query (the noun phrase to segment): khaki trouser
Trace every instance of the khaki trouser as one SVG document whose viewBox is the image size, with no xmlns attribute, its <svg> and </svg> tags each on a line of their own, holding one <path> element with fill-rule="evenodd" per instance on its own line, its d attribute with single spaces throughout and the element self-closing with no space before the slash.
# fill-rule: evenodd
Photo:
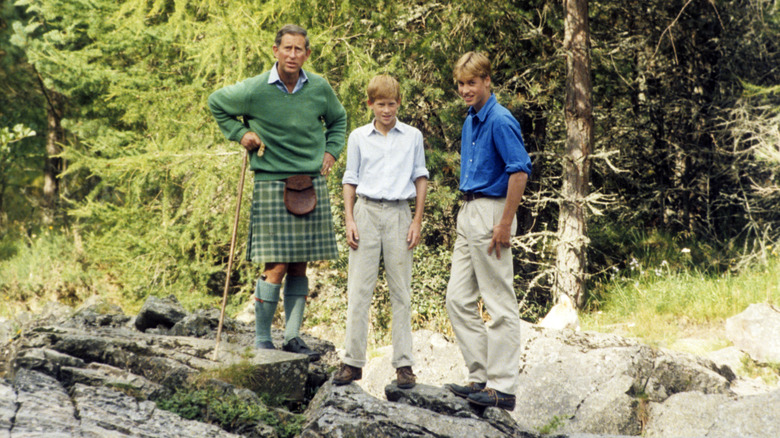
<svg viewBox="0 0 780 438">
<path fill-rule="evenodd" d="M 369 313 L 373 292 L 376 286 L 380 256 L 383 257 L 392 308 L 392 327 L 393 349 L 392 364 L 395 368 L 413 365 L 411 323 L 411 280 L 413 251 L 409 250 L 406 239 L 411 220 L 410 208 L 407 201 L 398 201 L 376 202 L 359 197 L 354 207 L 353 213 L 359 236 L 358 249 L 354 250 L 350 248 L 348 275 L 348 308 L 347 319 L 345 364 L 362 368 L 366 363 L 366 355 Z"/>
<path fill-rule="evenodd" d="M 487 383 L 487 387 L 506 393 L 515 394 L 519 371 L 520 347 L 520 325 L 518 305 L 513 286 L 513 262 L 510 248 L 501 248 L 501 259 L 497 259 L 495 251 L 489 256 L 487 250 L 492 237 L 494 225 L 498 224 L 502 215 L 505 202 L 504 198 L 480 198 L 463 204 L 457 219 L 457 236 L 453 252 L 451 274 L 447 290 L 446 305 L 452 326 L 469 372 L 468 382 Z M 491 322 L 486 325 L 479 314 L 477 302 L 481 294 Z M 516 219 L 512 225 L 512 234 L 516 228 Z"/>
</svg>

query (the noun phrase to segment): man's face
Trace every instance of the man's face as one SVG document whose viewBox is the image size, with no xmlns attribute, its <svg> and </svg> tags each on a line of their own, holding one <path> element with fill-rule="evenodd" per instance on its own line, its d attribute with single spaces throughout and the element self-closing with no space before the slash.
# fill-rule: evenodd
<svg viewBox="0 0 780 438">
<path fill-rule="evenodd" d="M 474 110 L 478 112 L 487 102 L 490 97 L 490 76 L 484 78 L 478 77 L 461 77 L 457 79 L 458 89 L 459 94 L 464 100 L 467 105 L 474 107 Z"/>
<path fill-rule="evenodd" d="M 274 55 L 278 62 L 279 75 L 296 75 L 310 55 L 311 51 L 306 49 L 305 38 L 303 35 L 295 34 L 286 34 L 282 36 L 280 46 L 274 45 L 273 48 Z"/>
<path fill-rule="evenodd" d="M 399 106 L 399 102 L 397 100 L 388 98 L 381 98 L 374 101 L 369 101 L 369 105 L 374 113 L 377 128 L 381 128 L 390 129 L 395 125 L 396 117 Z"/>
</svg>

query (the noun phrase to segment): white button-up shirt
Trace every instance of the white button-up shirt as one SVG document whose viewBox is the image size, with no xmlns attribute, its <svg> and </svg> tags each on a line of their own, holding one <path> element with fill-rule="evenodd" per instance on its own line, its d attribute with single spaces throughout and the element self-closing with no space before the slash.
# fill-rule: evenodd
<svg viewBox="0 0 780 438">
<path fill-rule="evenodd" d="M 417 195 L 414 182 L 417 178 L 430 176 L 425 161 L 422 133 L 414 127 L 396 120 L 396 124 L 385 136 L 375 128 L 373 121 L 352 131 L 348 140 L 346 169 L 341 183 L 357 185 L 356 195 L 377 199 L 394 200 L 404 200 L 413 198 Z"/>
</svg>

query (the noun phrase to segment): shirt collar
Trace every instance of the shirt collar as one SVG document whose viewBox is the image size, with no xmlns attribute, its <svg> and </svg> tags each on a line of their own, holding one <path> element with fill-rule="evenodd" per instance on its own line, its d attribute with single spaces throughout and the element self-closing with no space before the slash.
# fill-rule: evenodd
<svg viewBox="0 0 780 438">
<path fill-rule="evenodd" d="M 470 106 L 468 110 L 468 115 L 472 116 L 476 115 L 480 122 L 484 122 L 488 114 L 491 110 L 497 103 L 497 101 L 494 93 L 492 93 L 485 105 L 481 108 L 479 112 L 475 112 L 473 106 Z"/>
<path fill-rule="evenodd" d="M 396 118 L 396 122 L 394 126 L 389 132 L 396 130 L 400 133 L 402 134 L 404 133 L 404 129 L 401 125 L 401 121 Z M 376 128 L 375 123 L 375 119 L 372 119 L 372 120 L 370 124 L 370 130 L 369 135 L 376 133 L 381 135 L 381 132 Z"/>
<path fill-rule="evenodd" d="M 275 62 L 270 72 L 268 83 L 271 84 L 275 84 L 279 83 L 284 85 L 278 73 L 278 62 Z M 300 75 L 297 83 L 301 84 L 307 82 L 308 78 L 306 74 L 304 69 L 300 69 Z"/>
</svg>

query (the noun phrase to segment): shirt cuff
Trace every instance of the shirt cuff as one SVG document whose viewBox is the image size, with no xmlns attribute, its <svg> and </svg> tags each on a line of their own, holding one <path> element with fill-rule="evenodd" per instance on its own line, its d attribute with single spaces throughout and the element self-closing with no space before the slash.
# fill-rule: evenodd
<svg viewBox="0 0 780 438">
<path fill-rule="evenodd" d="M 342 185 L 345 184 L 358 185 L 358 178 L 356 173 L 352 171 L 345 171 L 345 172 L 342 179 Z"/>
</svg>

